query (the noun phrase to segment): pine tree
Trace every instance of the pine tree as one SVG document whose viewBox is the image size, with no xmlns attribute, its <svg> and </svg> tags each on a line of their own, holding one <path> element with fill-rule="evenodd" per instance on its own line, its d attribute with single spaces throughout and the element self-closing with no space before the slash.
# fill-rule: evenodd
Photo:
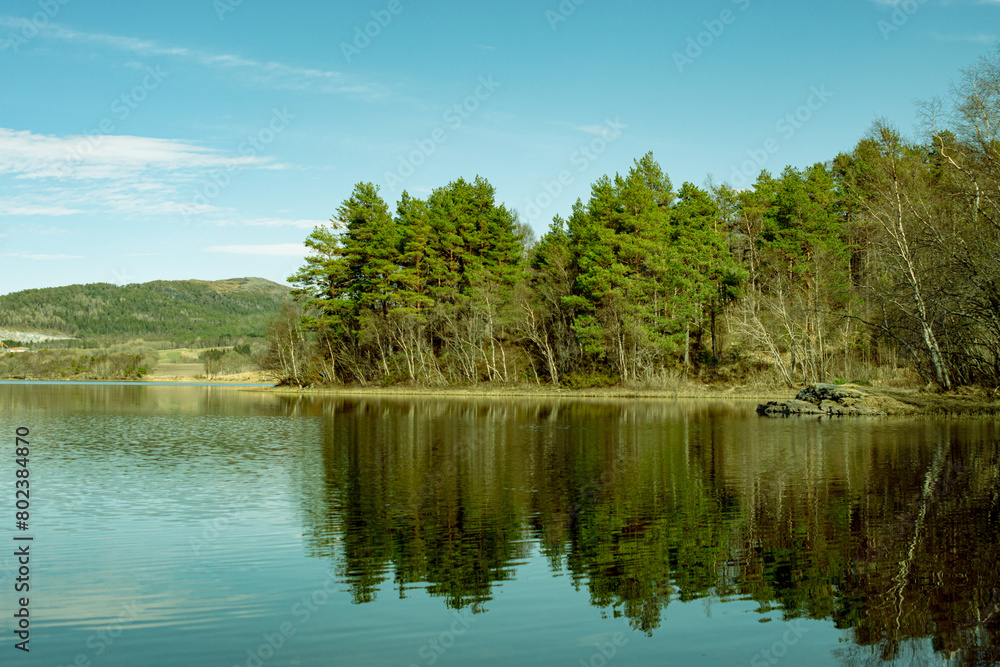
<svg viewBox="0 0 1000 667">
<path fill-rule="evenodd" d="M 404 191 L 397 206 L 396 224 L 399 235 L 399 269 L 395 274 L 395 305 L 388 313 L 396 343 L 402 354 L 410 380 L 440 381 L 440 373 L 434 361 L 431 341 L 428 334 L 428 313 L 435 303 L 429 293 L 430 287 L 429 282 L 430 266 L 428 258 L 433 239 L 426 202 L 414 198 Z"/>
<path fill-rule="evenodd" d="M 568 222 L 571 262 L 576 278 L 572 295 L 563 299 L 563 304 L 574 312 L 573 328 L 581 347 L 593 366 L 609 364 L 616 369 L 622 381 L 629 383 L 662 367 L 676 351 L 677 333 L 671 323 L 672 294 L 666 286 L 673 251 L 668 242 L 671 204 L 675 196 L 670 183 L 651 154 L 646 154 L 626 176 L 603 177 L 594 184 L 587 206 L 578 201 Z"/>
<path fill-rule="evenodd" d="M 711 353 L 712 362 L 717 361 L 720 351 L 717 319 L 725 307 L 735 299 L 744 276 L 734 261 L 720 220 L 721 212 L 709 193 L 689 183 L 684 183 L 679 193 L 677 204 L 673 207 L 669 243 L 674 249 L 671 271 L 675 295 L 673 309 L 678 327 L 683 325 L 685 333 L 685 367 L 690 365 L 691 342 L 690 335 L 693 329 L 700 348 L 702 333 L 707 325 L 712 342 Z"/>
</svg>

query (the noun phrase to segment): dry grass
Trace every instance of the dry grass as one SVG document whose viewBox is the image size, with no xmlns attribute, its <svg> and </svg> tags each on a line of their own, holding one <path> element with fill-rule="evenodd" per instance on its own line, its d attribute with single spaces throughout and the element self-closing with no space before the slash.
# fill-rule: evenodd
<svg viewBox="0 0 1000 667">
<path fill-rule="evenodd" d="M 175 374 L 157 372 L 147 376 L 143 379 L 152 382 L 193 383 L 211 382 L 216 383 L 231 383 L 244 384 L 249 383 L 274 384 L 279 380 L 274 374 L 268 371 L 253 371 L 230 374 L 224 374 L 208 376 L 204 373 L 204 364 L 178 364 L 174 366 L 198 366 L 201 371 L 197 373 L 191 372 L 191 369 L 171 369 L 182 371 Z M 158 371 L 162 370 L 158 367 Z"/>
<path fill-rule="evenodd" d="M 204 374 L 205 370 L 204 364 L 195 362 L 193 363 L 171 363 L 160 362 L 152 372 L 147 375 L 148 379 L 157 379 L 165 377 L 189 377 L 193 378 Z"/>
<path fill-rule="evenodd" d="M 886 400 L 893 401 L 903 407 L 897 411 L 885 410 L 891 414 L 961 417 L 1000 418 L 1000 397 L 994 396 L 994 389 L 978 387 L 963 387 L 950 392 L 938 392 L 915 388 L 896 388 L 879 390 L 879 395 Z"/>
</svg>

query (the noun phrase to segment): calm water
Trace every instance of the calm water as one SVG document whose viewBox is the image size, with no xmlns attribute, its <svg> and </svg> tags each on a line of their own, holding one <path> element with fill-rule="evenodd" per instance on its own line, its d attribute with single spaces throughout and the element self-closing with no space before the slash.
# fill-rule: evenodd
<svg viewBox="0 0 1000 667">
<path fill-rule="evenodd" d="M 564 665 L 737 665 L 1000 664 L 1000 423 L 946 421 L 758 419 L 752 402 L 365 399 L 285 397 L 224 387 L 40 385 L 0 385 L 0 592 L 0 664 L 9 665 Z M 15 536 L 30 535 L 30 655 L 15 649 Z M 14 433 L 20 425 L 31 429 L 29 531 L 14 527 Z"/>
</svg>

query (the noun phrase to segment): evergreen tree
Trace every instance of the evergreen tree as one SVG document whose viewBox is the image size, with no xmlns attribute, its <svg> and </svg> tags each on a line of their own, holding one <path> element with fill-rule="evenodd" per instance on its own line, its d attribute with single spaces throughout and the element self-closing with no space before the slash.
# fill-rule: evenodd
<svg viewBox="0 0 1000 667">
<path fill-rule="evenodd" d="M 677 327 L 685 326 L 685 367 L 690 366 L 691 334 L 693 329 L 698 348 L 702 348 L 701 339 L 706 326 L 711 337 L 711 360 L 717 361 L 719 353 L 717 319 L 727 305 L 734 301 L 744 277 L 732 256 L 720 219 L 722 214 L 708 192 L 686 182 L 678 194 L 678 201 L 673 208 L 670 229 L 669 244 L 675 249 L 670 272 L 672 277 L 674 298 L 673 311 Z"/>
</svg>

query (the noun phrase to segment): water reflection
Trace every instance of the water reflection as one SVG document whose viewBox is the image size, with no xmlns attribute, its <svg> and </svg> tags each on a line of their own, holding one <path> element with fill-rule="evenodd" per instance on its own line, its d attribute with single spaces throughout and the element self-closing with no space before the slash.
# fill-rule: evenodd
<svg viewBox="0 0 1000 667">
<path fill-rule="evenodd" d="M 486 611 L 497 583 L 516 576 L 516 567 L 539 549 L 555 573 L 569 573 L 568 585 L 587 588 L 592 603 L 651 635 L 671 603 L 707 597 L 755 601 L 762 613 L 778 609 L 787 617 L 827 618 L 850 633 L 856 648 L 840 651 L 840 661 L 851 664 L 898 658 L 931 640 L 934 651 L 965 664 L 985 664 L 999 660 L 1000 598 L 1000 425 L 985 422 L 761 420 L 747 403 L 520 400 L 490 401 L 369 400 L 288 398 L 284 409 L 323 418 L 322 471 L 301 471 L 311 555 L 332 560 L 356 603 L 372 603 L 391 586 L 401 598 L 422 587 L 451 607 Z"/>
<path fill-rule="evenodd" d="M 263 390 L 240 391 L 226 385 L 183 385 L 123 383 L 105 384 L 78 382 L 53 382 L 0 382 L 0 414 L 50 411 L 65 414 L 83 413 L 93 415 L 128 412 L 140 415 L 209 414 L 225 414 L 237 416 L 252 414 L 279 414 L 273 394 Z"/>
<path fill-rule="evenodd" d="M 1000 427 L 997 423 L 888 420 L 759 419 L 750 402 L 357 399 L 293 396 L 212 387 L 0 386 L 0 432 L 24 423 L 32 426 L 33 518 L 49 569 L 39 552 L 38 655 L 44 664 L 71 664 L 93 632 L 114 621 L 133 600 L 144 610 L 116 650 L 145 664 L 164 664 L 156 651 L 186 649 L 194 658 L 174 664 L 246 664 L 245 649 L 289 619 L 289 609 L 334 571 L 340 590 L 272 664 L 317 664 L 335 645 L 366 664 L 411 661 L 436 627 L 435 610 L 451 624 L 448 608 L 478 612 L 476 632 L 447 656 L 456 662 L 518 646 L 508 662 L 552 664 L 580 646 L 588 657 L 597 639 L 630 626 L 653 637 L 632 643 L 620 663 L 650 664 L 654 655 L 710 655 L 720 664 L 745 664 L 784 631 L 771 618 L 799 618 L 814 628 L 841 628 L 845 642 L 812 630 L 813 660 L 858 664 L 950 660 L 955 664 L 997 664 L 1000 620 Z M 605 615 L 622 621 L 602 623 L 585 599 Z M 0 558 L 0 580 L 13 574 Z"/>
</svg>

